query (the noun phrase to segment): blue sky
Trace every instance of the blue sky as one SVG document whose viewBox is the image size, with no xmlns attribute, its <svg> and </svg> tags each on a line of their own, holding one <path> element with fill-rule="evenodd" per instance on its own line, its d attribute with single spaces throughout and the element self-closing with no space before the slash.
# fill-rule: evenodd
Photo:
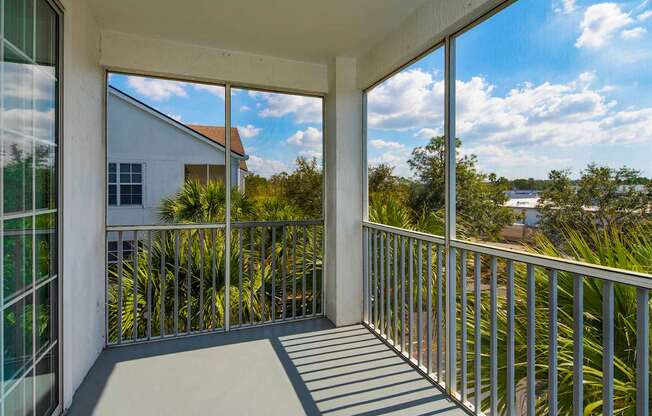
<svg viewBox="0 0 652 416">
<path fill-rule="evenodd" d="M 477 155 L 481 169 L 511 178 L 522 177 L 545 178 L 550 169 L 571 169 L 575 177 L 590 161 L 615 167 L 626 165 L 640 170 L 652 177 L 652 56 L 652 4 L 648 1 L 605 2 L 573 0 L 521 0 L 457 38 L 456 130 L 463 143 L 463 152 Z M 385 162 L 393 165 L 397 173 L 407 176 L 411 174 L 406 163 L 412 148 L 425 144 L 430 137 L 441 134 L 443 126 L 443 50 L 437 50 L 372 90 L 369 95 L 369 163 Z"/>
<path fill-rule="evenodd" d="M 609 2 L 574 0 L 521 0 L 460 36 L 457 40 L 456 122 L 457 132 L 463 143 L 462 153 L 477 155 L 481 169 L 511 178 L 524 177 L 545 178 L 551 169 L 570 169 L 575 177 L 590 161 L 616 168 L 624 165 L 641 170 L 648 178 L 652 175 L 652 0 Z M 430 137 L 442 134 L 444 98 L 444 50 L 439 48 L 370 91 L 368 99 L 368 151 L 370 164 L 389 163 L 398 175 L 411 176 L 407 161 L 413 148 L 426 144 Z M 251 170 L 265 176 L 291 169 L 297 156 L 317 157 L 321 163 L 322 137 L 321 100 L 317 98 L 233 89 L 231 122 L 240 129 Z M 109 83 L 184 123 L 224 125 L 224 89 L 220 87 L 113 74 Z"/>
<path fill-rule="evenodd" d="M 321 166 L 322 160 L 322 102 L 320 98 L 245 90 L 233 88 L 232 93 L 232 126 L 237 127 L 244 143 L 245 151 L 249 156 L 248 166 L 251 171 L 267 177 L 279 172 L 293 170 L 297 156 L 316 157 Z M 224 87 L 118 74 L 111 74 L 109 81 L 111 85 L 120 89 L 162 112 L 185 124 L 202 124 L 224 126 L 225 118 Z"/>
</svg>

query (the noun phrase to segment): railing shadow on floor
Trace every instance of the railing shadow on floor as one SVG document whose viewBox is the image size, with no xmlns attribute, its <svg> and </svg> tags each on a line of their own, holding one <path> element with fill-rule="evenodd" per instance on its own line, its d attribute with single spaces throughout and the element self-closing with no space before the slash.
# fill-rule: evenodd
<svg viewBox="0 0 652 416">
<path fill-rule="evenodd" d="M 400 411 L 408 411 L 412 414 L 463 414 L 447 397 L 406 364 L 402 359 L 384 345 L 366 328 L 360 325 L 336 328 L 325 318 L 316 319 L 185 338 L 112 348 L 103 351 L 76 394 L 69 415 L 89 415 L 103 413 L 95 408 L 102 399 L 108 384 L 121 381 L 110 380 L 117 368 L 135 360 L 143 360 L 142 371 L 148 371 L 147 358 L 233 346 L 243 354 L 251 354 L 257 347 L 256 342 L 267 341 L 277 359 L 276 366 L 280 365 L 291 387 L 288 397 L 294 395 L 304 414 L 354 414 L 377 415 Z M 218 350 L 211 359 L 229 360 L 228 350 Z M 227 388 L 229 376 L 236 380 L 241 374 L 224 374 Z M 181 389 L 178 400 L 191 400 L 192 394 L 186 397 Z M 265 412 L 265 402 L 261 399 L 260 410 Z M 205 355 L 198 355 L 195 359 L 204 359 Z M 267 376 L 279 374 L 270 371 Z M 262 380 L 266 374 L 260 374 Z M 115 399 L 113 392 L 110 397 Z"/>
</svg>

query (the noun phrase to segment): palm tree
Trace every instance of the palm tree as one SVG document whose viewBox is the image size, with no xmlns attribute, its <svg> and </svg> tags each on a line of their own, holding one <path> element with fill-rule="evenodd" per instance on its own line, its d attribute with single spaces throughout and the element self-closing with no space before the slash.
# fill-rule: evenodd
<svg viewBox="0 0 652 416">
<path fill-rule="evenodd" d="M 135 324 L 138 337 L 147 336 L 148 316 L 151 316 L 151 336 L 160 336 L 162 328 L 165 334 L 219 328 L 224 327 L 226 290 L 225 277 L 225 237 L 223 229 L 193 229 L 153 232 L 151 243 L 148 235 L 140 234 L 141 243 L 136 256 L 125 258 L 120 268 L 116 263 L 109 266 L 109 339 L 116 342 L 120 328 L 124 339 L 132 338 Z M 322 249 L 322 226 L 253 227 L 242 223 L 233 225 L 230 248 L 229 301 L 231 324 L 271 320 L 273 308 L 277 319 L 285 309 L 285 316 L 302 315 L 304 298 L 307 315 L 321 309 Z M 187 182 L 176 195 L 163 201 L 160 214 L 165 221 L 179 223 L 212 223 L 223 219 L 225 197 L 224 186 L 218 182 L 211 182 L 204 186 L 195 182 Z M 277 220 L 291 219 L 297 211 L 287 203 L 273 199 L 254 204 L 235 189 L 232 193 L 233 211 L 242 219 L 258 218 L 262 215 Z M 136 316 L 132 310 L 136 299 Z M 120 297 L 123 306 L 120 318 Z M 313 291 L 313 277 L 316 284 Z"/>
</svg>

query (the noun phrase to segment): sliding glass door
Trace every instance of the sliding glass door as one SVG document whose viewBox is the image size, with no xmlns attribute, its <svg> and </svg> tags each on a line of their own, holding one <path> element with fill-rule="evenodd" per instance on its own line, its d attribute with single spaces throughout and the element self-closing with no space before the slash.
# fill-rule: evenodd
<svg viewBox="0 0 652 416">
<path fill-rule="evenodd" d="M 2 415 L 47 415 L 53 413 L 59 403 L 58 286 L 58 129 L 58 34 L 59 14 L 46 0 L 3 0 L 2 5 L 1 59 L 0 76 L 1 188 L 0 269 L 2 274 L 0 296 L 2 308 L 0 316 L 2 353 L 1 377 Z"/>
</svg>

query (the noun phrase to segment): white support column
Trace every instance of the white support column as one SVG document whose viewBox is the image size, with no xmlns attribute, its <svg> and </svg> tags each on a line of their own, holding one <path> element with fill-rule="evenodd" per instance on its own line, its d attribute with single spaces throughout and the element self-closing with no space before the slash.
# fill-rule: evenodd
<svg viewBox="0 0 652 416">
<path fill-rule="evenodd" d="M 357 69 L 355 59 L 338 57 L 328 66 L 329 92 L 326 98 L 324 136 L 325 140 L 326 190 L 325 194 L 326 202 L 326 249 L 325 256 L 326 284 L 326 315 L 335 325 L 340 326 L 361 322 L 363 313 L 362 262 L 362 197 L 363 191 L 362 180 L 363 176 L 362 93 L 356 86 Z"/>
</svg>

